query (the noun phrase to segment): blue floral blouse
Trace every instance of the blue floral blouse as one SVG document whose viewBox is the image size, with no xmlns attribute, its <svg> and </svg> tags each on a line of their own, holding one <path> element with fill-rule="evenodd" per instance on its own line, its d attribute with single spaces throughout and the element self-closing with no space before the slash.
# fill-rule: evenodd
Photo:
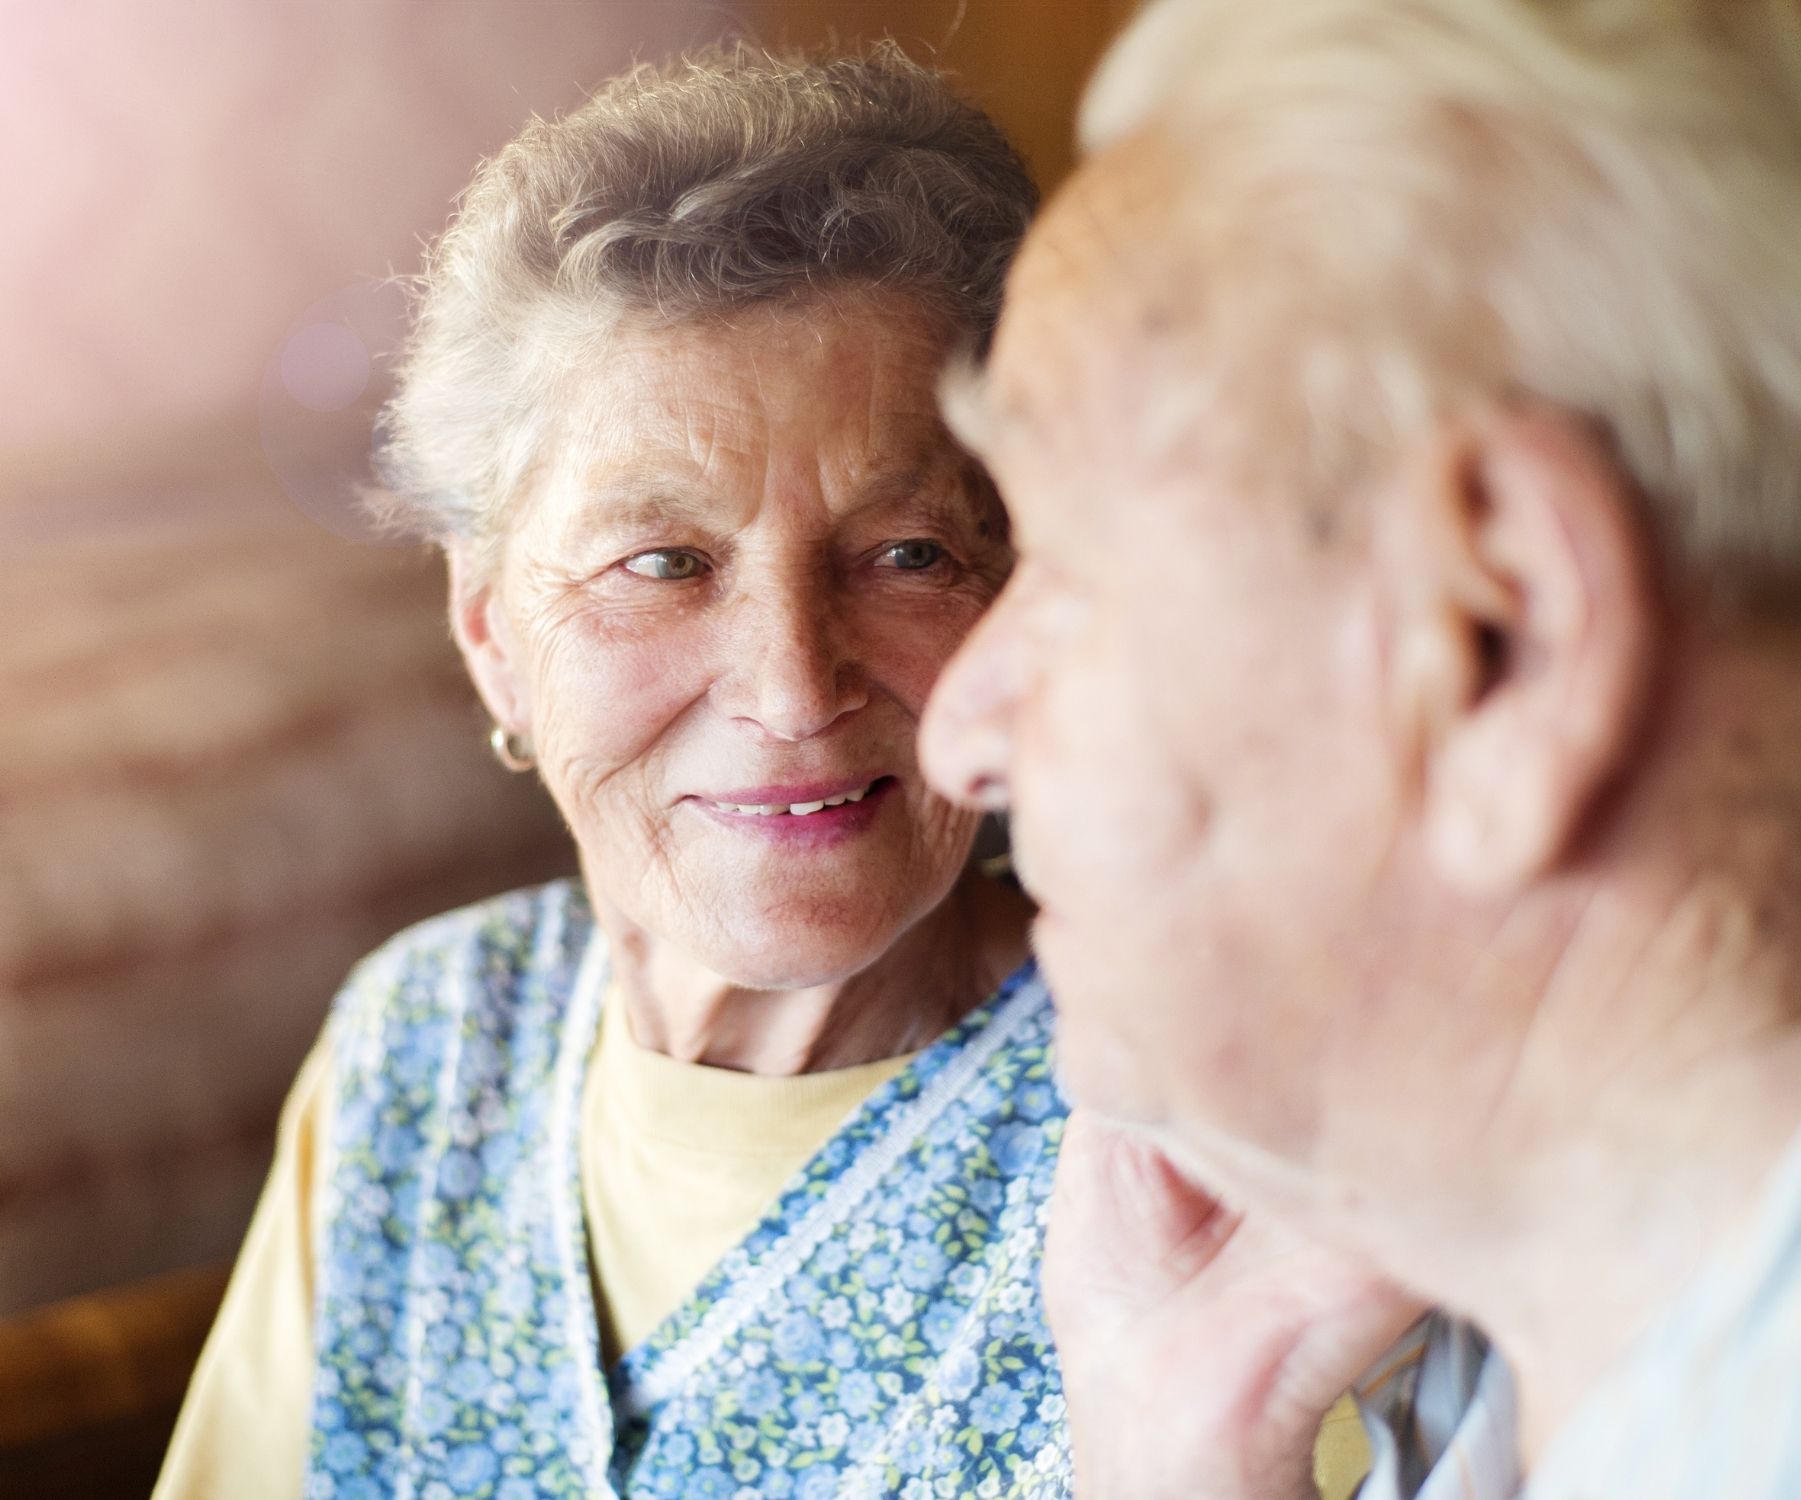
<svg viewBox="0 0 1801 1500">
<path fill-rule="evenodd" d="M 319 1233 L 314 1425 L 308 1500 L 516 1500 L 653 1496 L 700 1500 L 1067 1496 L 1070 1484 L 1062 1389 L 1038 1293 L 1044 1222 L 1066 1108 L 1051 1078 L 1049 998 L 1030 965 L 871 1097 L 785 1188 L 757 1226 L 649 1339 L 604 1372 L 577 1180 L 579 1097 L 607 977 L 607 955 L 579 886 L 561 882 L 441 917 L 404 934 L 362 964 L 337 1002 L 330 1025 L 339 1086 L 332 1171 Z"/>
</svg>

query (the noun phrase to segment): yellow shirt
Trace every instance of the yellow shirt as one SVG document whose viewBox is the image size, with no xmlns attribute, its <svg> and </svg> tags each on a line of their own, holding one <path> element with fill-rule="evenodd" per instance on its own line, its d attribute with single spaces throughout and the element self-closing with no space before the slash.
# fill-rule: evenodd
<svg viewBox="0 0 1801 1500">
<path fill-rule="evenodd" d="M 278 1128 L 274 1162 L 243 1243 L 218 1314 L 191 1381 L 152 1500 L 299 1500 L 304 1486 L 311 1426 L 314 1209 L 325 1181 L 331 1089 L 329 1050 L 322 1041 L 305 1060 L 287 1099 Z"/>
<path fill-rule="evenodd" d="M 634 1346 L 675 1310 L 716 1261 L 754 1226 L 785 1181 L 803 1166 L 857 1106 L 906 1063 L 906 1057 L 819 1074 L 771 1078 L 682 1063 L 640 1047 L 631 1036 L 622 1005 L 608 1004 L 584 1083 L 580 1159 L 583 1202 L 608 1358 Z M 313 1261 L 316 1208 L 329 1173 L 328 1128 L 334 1093 L 329 1047 L 322 1039 L 303 1065 L 283 1110 L 273 1164 L 211 1334 L 196 1369 L 152 1500 L 300 1500 L 311 1430 Z M 1325 1500 L 1346 1500 L 1369 1467 L 1369 1449 L 1348 1397 L 1327 1417 L 1316 1452 L 1316 1471 Z"/>
<path fill-rule="evenodd" d="M 754 1227 L 784 1184 L 819 1150 L 854 1110 L 911 1059 L 903 1056 L 847 1069 L 776 1078 L 683 1063 L 643 1048 L 633 1039 L 622 1004 L 603 1006 L 597 1064 L 589 1069 L 583 1094 L 582 1179 L 591 1259 L 602 1316 L 603 1349 L 611 1361 L 640 1342 L 680 1305 L 719 1259 Z"/>
</svg>

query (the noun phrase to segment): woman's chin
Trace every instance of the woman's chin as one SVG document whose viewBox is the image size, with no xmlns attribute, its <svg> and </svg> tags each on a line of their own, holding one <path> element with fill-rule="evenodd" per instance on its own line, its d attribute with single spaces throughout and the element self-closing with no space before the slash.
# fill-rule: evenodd
<svg viewBox="0 0 1801 1500">
<path fill-rule="evenodd" d="M 861 953 L 849 958 L 832 955 L 780 955 L 767 958 L 747 958 L 740 962 L 709 965 L 734 984 L 747 989 L 774 990 L 800 990 L 842 983 L 869 968 L 881 955 L 877 953 Z"/>
<path fill-rule="evenodd" d="M 816 921 L 772 924 L 747 942 L 720 944 L 710 953 L 697 949 L 696 955 L 711 969 L 736 985 L 756 989 L 802 989 L 840 983 L 873 966 L 890 950 L 897 934 L 891 931 L 873 932 L 867 927 L 837 928 Z"/>
</svg>

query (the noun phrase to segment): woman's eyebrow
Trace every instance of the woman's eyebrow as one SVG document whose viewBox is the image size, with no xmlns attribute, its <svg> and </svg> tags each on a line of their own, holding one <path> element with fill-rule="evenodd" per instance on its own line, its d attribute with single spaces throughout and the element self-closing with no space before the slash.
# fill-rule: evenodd
<svg viewBox="0 0 1801 1500">
<path fill-rule="evenodd" d="M 608 490 L 597 493 L 586 508 L 590 522 L 623 531 L 652 530 L 673 526 L 693 525 L 719 519 L 719 506 L 668 487 L 648 490 Z"/>
<path fill-rule="evenodd" d="M 630 531 L 718 522 L 721 507 L 716 498 L 695 489 L 691 481 L 660 463 L 639 461 L 608 468 L 590 478 L 580 509 L 584 526 Z"/>
<path fill-rule="evenodd" d="M 880 467 L 861 482 L 845 515 L 856 516 L 882 509 L 906 509 L 920 511 L 935 519 L 951 520 L 962 514 L 969 495 L 971 476 L 969 459 L 959 451 L 942 450 L 909 452 Z"/>
<path fill-rule="evenodd" d="M 911 464 L 905 467 L 885 469 L 864 480 L 857 488 L 850 504 L 844 512 L 847 517 L 861 516 L 877 510 L 894 508 L 920 502 L 930 487 L 931 473 L 924 464 Z"/>
<path fill-rule="evenodd" d="M 595 476 L 579 507 L 578 524 L 588 530 L 633 532 L 685 527 L 718 527 L 727 508 L 716 495 L 694 487 L 692 481 L 661 464 L 640 462 L 615 467 Z M 948 525 L 968 519 L 973 496 L 973 463 L 963 454 L 954 450 L 945 452 L 908 452 L 877 466 L 855 486 L 849 503 L 837 515 L 842 521 L 886 511 L 916 515 Z"/>
</svg>

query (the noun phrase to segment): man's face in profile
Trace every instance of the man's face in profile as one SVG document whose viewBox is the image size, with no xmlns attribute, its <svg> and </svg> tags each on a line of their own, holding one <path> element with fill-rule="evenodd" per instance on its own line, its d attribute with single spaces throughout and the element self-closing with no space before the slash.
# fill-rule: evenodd
<svg viewBox="0 0 1801 1500">
<path fill-rule="evenodd" d="M 949 794 L 1011 805 L 1017 866 L 1042 908 L 1035 939 L 1063 1013 L 1062 1068 L 1078 1099 L 1105 1112 L 1153 1125 L 1219 1124 L 1285 1155 L 1305 1152 L 1314 1125 L 1316 1065 L 1342 1030 L 1363 1025 L 1395 842 L 1400 795 L 1379 707 L 1381 635 L 1362 547 L 1321 541 L 1292 497 L 1256 491 L 1195 420 L 1163 420 L 1170 407 L 1187 410 L 1205 341 L 1184 325 L 1183 280 L 1150 263 L 1170 248 L 1171 162 L 1143 137 L 1092 160 L 1034 230 L 1021 259 L 983 389 L 951 396 L 952 415 L 991 466 L 1012 514 L 1021 561 L 1002 597 L 940 681 L 924 730 L 928 769 Z"/>
</svg>

